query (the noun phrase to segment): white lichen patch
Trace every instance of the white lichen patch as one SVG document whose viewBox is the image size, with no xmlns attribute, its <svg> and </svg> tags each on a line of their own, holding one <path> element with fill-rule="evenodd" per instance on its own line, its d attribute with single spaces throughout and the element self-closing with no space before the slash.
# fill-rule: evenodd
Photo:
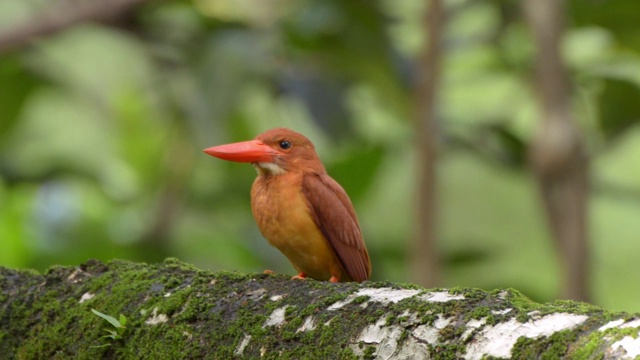
<svg viewBox="0 0 640 360">
<path fill-rule="evenodd" d="M 404 299 L 409 298 L 418 294 L 421 290 L 400 290 L 389 288 L 367 288 L 360 290 L 356 293 L 349 295 L 345 300 L 339 301 L 330 306 L 327 310 L 337 310 L 347 305 L 357 298 L 363 296 L 369 296 L 368 302 L 377 302 L 385 304 L 392 303 L 396 303 Z"/>
<path fill-rule="evenodd" d="M 605 331 L 611 328 L 613 328 L 617 327 L 625 322 L 625 320 L 623 319 L 618 319 L 609 322 L 598 329 L 600 331 Z"/>
<path fill-rule="evenodd" d="M 531 320 L 525 323 L 521 323 L 515 319 L 492 326 L 485 326 L 470 344 L 467 348 L 465 359 L 472 360 L 478 360 L 484 357 L 489 356 L 501 358 L 510 358 L 512 349 L 519 337 L 535 338 L 543 336 L 549 336 L 559 331 L 570 329 L 584 322 L 589 316 L 564 313 L 556 313 L 543 316 L 536 320 Z"/>
<path fill-rule="evenodd" d="M 398 342 L 403 333 L 407 328 L 403 325 L 387 325 L 387 318 L 389 314 L 385 314 L 373 325 L 367 326 L 358 337 L 355 343 L 351 345 L 351 348 L 357 356 L 363 356 L 363 351 L 362 344 L 375 346 L 376 350 L 374 354 L 376 359 L 406 359 L 429 358 L 429 349 L 427 345 L 437 343 L 440 335 L 440 331 L 449 325 L 454 320 L 451 318 L 445 318 L 440 314 L 433 325 L 423 325 L 417 326 L 403 342 L 401 346 Z"/>
<path fill-rule="evenodd" d="M 511 307 L 506 309 L 500 310 L 492 310 L 491 313 L 495 315 L 504 315 L 512 311 Z"/>
<path fill-rule="evenodd" d="M 529 318 L 530 319 L 536 320 L 541 318 L 541 314 L 543 314 L 538 310 L 533 310 L 535 311 L 528 312 L 527 315 Z"/>
<path fill-rule="evenodd" d="M 418 313 L 405 310 L 398 318 L 398 323 L 401 325 L 406 327 L 414 325 L 420 323 L 420 320 L 418 316 Z"/>
<path fill-rule="evenodd" d="M 173 294 L 170 292 L 166 292 L 168 293 L 164 294 L 164 297 L 167 298 L 171 296 Z"/>
<path fill-rule="evenodd" d="M 96 295 L 88 292 L 85 292 L 81 297 L 79 301 L 79 303 L 82 303 L 93 298 Z"/>
<path fill-rule="evenodd" d="M 637 338 L 626 336 L 612 344 L 610 348 L 615 353 L 625 352 L 619 357 L 622 359 L 633 359 L 640 355 L 640 332 Z M 634 319 L 626 322 L 623 318 L 611 321 L 599 328 L 599 331 L 605 331 L 609 329 L 616 328 L 620 329 L 627 328 L 636 328 L 640 327 L 640 319 Z"/>
<path fill-rule="evenodd" d="M 234 352 L 234 355 L 238 356 L 242 356 L 244 350 L 249 343 L 251 339 L 252 336 L 247 334 L 246 333 L 244 337 L 241 341 L 236 348 Z"/>
<path fill-rule="evenodd" d="M 355 344 L 350 345 L 356 356 L 364 356 L 363 349 L 359 345 L 360 342 L 368 345 L 374 345 L 377 349 L 375 353 L 377 359 L 391 359 L 396 351 L 398 346 L 398 340 L 403 331 L 402 327 L 396 325 L 386 326 L 386 319 L 389 314 L 384 314 L 374 325 L 370 325 L 365 328 L 357 339 Z"/>
<path fill-rule="evenodd" d="M 627 322 L 621 325 L 620 328 L 635 328 L 640 327 L 640 319 L 634 319 L 634 320 Z"/>
<path fill-rule="evenodd" d="M 394 359 L 410 360 L 415 359 L 430 359 L 431 357 L 429 353 L 429 347 L 415 338 L 409 336 L 404 342 L 402 346 L 391 358 Z"/>
<path fill-rule="evenodd" d="M 261 300 L 265 295 L 267 291 L 266 289 L 262 288 L 260 289 L 259 289 L 247 292 L 246 295 L 255 301 Z"/>
<path fill-rule="evenodd" d="M 262 327 L 265 328 L 269 326 L 278 326 L 282 325 L 286 321 L 285 319 L 285 315 L 286 309 L 290 306 L 288 305 L 281 307 L 274 310 L 269 317 L 265 322 Z"/>
<path fill-rule="evenodd" d="M 438 315 L 438 319 L 436 319 L 433 325 L 421 325 L 417 327 L 412 332 L 413 337 L 423 342 L 430 344 L 436 344 L 440 335 L 440 331 L 450 324 L 453 318 L 445 318 L 441 316 L 443 315 Z"/>
<path fill-rule="evenodd" d="M 423 292 L 420 290 L 381 288 L 366 288 L 348 296 L 345 300 L 339 301 L 328 307 L 328 310 L 337 310 L 349 304 L 359 297 L 367 296 L 368 300 L 361 305 L 364 309 L 370 301 L 385 304 L 392 303 L 396 303 L 402 300 L 413 297 Z M 420 296 L 418 299 L 429 302 L 446 302 L 454 300 L 461 300 L 465 299 L 463 295 L 454 295 L 444 291 L 438 292 L 431 292 Z"/>
<path fill-rule="evenodd" d="M 626 353 L 621 359 L 634 359 L 638 356 L 640 356 L 640 337 L 635 339 L 630 336 L 626 336 L 618 341 L 612 344 L 611 349 L 616 350 L 620 350 L 621 347 Z"/>
<path fill-rule="evenodd" d="M 429 302 L 446 302 L 456 300 L 463 300 L 466 298 L 462 295 L 454 295 L 449 293 L 449 292 L 444 291 L 440 291 L 438 292 L 431 292 L 421 296 L 421 300 L 422 299 Z"/>
<path fill-rule="evenodd" d="M 152 314 L 150 318 L 145 321 L 145 324 L 152 325 L 157 325 L 168 321 L 168 318 L 166 314 L 158 314 L 158 309 L 159 308 L 155 307 L 152 312 Z"/>
<path fill-rule="evenodd" d="M 465 330 L 461 336 L 461 339 L 464 341 L 470 337 L 474 331 L 481 327 L 486 323 L 487 319 L 488 318 L 483 318 L 478 320 L 476 319 L 472 319 L 468 321 L 465 325 Z"/>
<path fill-rule="evenodd" d="M 316 328 L 315 319 L 311 316 L 307 316 L 304 321 L 304 322 L 301 327 L 296 330 L 296 333 L 310 331 L 315 329 Z"/>
<path fill-rule="evenodd" d="M 284 295 L 275 295 L 271 297 L 270 296 L 270 300 L 276 302 L 274 301 L 278 301 L 284 298 Z"/>
<path fill-rule="evenodd" d="M 80 269 L 77 269 L 67 277 L 67 281 L 68 280 L 73 283 L 77 283 L 81 281 L 82 281 L 82 277 L 78 276 L 83 273 L 85 272 Z"/>
<path fill-rule="evenodd" d="M 368 288 L 366 289 L 362 289 L 352 296 L 356 297 L 361 296 L 368 296 L 370 302 L 377 302 L 385 304 L 392 303 L 396 303 L 407 298 L 417 295 L 421 290 L 398 290 L 390 288 Z"/>
</svg>

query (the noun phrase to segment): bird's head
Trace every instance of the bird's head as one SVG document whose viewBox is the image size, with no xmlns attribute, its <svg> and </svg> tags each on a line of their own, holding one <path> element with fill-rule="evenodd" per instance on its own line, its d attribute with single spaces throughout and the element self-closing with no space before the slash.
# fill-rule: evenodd
<svg viewBox="0 0 640 360">
<path fill-rule="evenodd" d="M 218 158 L 231 161 L 252 163 L 257 169 L 260 175 L 281 175 L 289 172 L 316 173 L 323 173 L 325 170 L 315 151 L 314 146 L 310 140 L 301 134 L 285 128 L 275 128 L 258 135 L 254 140 L 210 147 L 204 150 L 205 153 Z"/>
</svg>

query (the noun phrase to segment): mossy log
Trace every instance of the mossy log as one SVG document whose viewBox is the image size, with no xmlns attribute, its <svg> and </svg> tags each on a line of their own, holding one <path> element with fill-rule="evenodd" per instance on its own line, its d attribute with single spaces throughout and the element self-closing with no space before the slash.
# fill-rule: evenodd
<svg viewBox="0 0 640 360">
<path fill-rule="evenodd" d="M 468 288 L 430 289 L 387 282 L 347 283 L 335 284 L 310 280 L 290 280 L 288 276 L 203 271 L 169 258 L 165 263 L 151 265 L 121 261 L 101 262 L 92 260 L 78 267 L 55 267 L 42 274 L 31 271 L 0 268 L 0 359 L 224 359 L 241 358 L 290 359 L 339 359 L 362 358 L 391 359 L 447 359 L 528 358 L 615 359 L 634 358 L 640 354 L 639 316 L 622 313 L 612 313 L 588 304 L 566 301 L 543 304 L 534 303 L 513 289 L 488 292 Z M 112 323 L 95 314 L 92 309 L 113 317 Z M 127 322 L 119 329 L 117 319 Z"/>
</svg>

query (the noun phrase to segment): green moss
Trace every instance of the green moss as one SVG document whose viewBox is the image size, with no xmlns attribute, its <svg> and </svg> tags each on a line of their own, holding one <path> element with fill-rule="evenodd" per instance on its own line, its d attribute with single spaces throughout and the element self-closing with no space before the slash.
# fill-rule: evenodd
<svg viewBox="0 0 640 360">
<path fill-rule="evenodd" d="M 454 340 L 457 332 L 456 331 L 455 327 L 451 326 L 446 326 L 448 327 L 445 327 L 439 331 L 440 341 L 447 341 Z"/>
<path fill-rule="evenodd" d="M 327 296 L 322 299 L 318 306 L 327 307 L 333 304 L 346 299 L 349 295 L 348 293 L 344 292 L 338 292 Z"/>
<path fill-rule="evenodd" d="M 572 348 L 572 356 L 578 359 L 594 359 L 593 354 L 599 353 L 601 349 L 609 344 L 626 336 L 630 336 L 637 339 L 638 335 L 637 328 L 629 327 L 627 328 L 612 328 L 602 331 L 593 331 L 587 336 L 581 337 Z M 598 318 L 593 316 L 584 324 L 583 329 L 592 329 L 599 328 L 610 321 L 620 319 L 627 321 L 637 319 L 638 315 L 632 315 L 625 313 L 602 313 L 602 321 L 598 321 Z"/>
<path fill-rule="evenodd" d="M 373 346 L 367 346 L 364 351 L 363 354 L 363 358 L 366 359 L 373 359 L 375 358 L 375 354 L 377 350 L 377 348 Z"/>
<path fill-rule="evenodd" d="M 543 309 L 545 314 L 557 311 L 558 308 L 561 308 L 568 312 L 575 314 L 584 314 L 591 315 L 595 313 L 602 313 L 603 310 L 593 305 L 582 302 L 573 301 L 567 300 L 560 300 L 547 304 L 543 305 L 539 308 Z"/>
<path fill-rule="evenodd" d="M 319 311 L 319 307 L 320 306 L 313 304 L 306 307 L 302 310 L 299 312 L 300 316 L 305 317 L 310 316 L 315 314 Z"/>
<path fill-rule="evenodd" d="M 516 317 L 516 320 L 521 323 L 525 323 L 525 322 L 529 321 L 530 318 L 528 312 L 519 312 Z"/>
<path fill-rule="evenodd" d="M 495 316 L 491 315 L 489 315 L 486 319 L 486 325 L 491 326 L 493 326 L 498 323 L 498 322 Z"/>
<path fill-rule="evenodd" d="M 594 358 L 594 354 L 598 353 L 598 349 L 604 346 L 603 338 L 605 333 L 597 331 L 593 332 L 587 336 L 582 337 L 572 348 L 569 354 L 572 359 L 579 360 L 594 360 L 599 358 Z M 603 358 L 603 355 L 600 355 L 599 359 Z"/>
<path fill-rule="evenodd" d="M 288 306 L 285 310 L 285 316 L 289 316 L 295 313 L 296 311 L 296 307 L 292 306 Z"/>
<path fill-rule="evenodd" d="M 472 319 L 478 320 L 484 318 L 486 318 L 492 316 L 491 310 L 488 306 L 484 305 L 486 306 L 479 306 L 473 309 L 472 311 L 468 312 L 464 315 L 465 321 L 469 321 Z"/>
<path fill-rule="evenodd" d="M 352 303 L 355 304 L 362 304 L 366 302 L 370 299 L 370 296 L 364 295 L 360 295 L 362 296 L 357 296 L 357 297 L 353 299 Z"/>
<path fill-rule="evenodd" d="M 460 359 L 465 352 L 465 347 L 460 345 L 452 344 L 439 344 L 435 345 L 429 345 L 430 351 L 434 356 L 432 358 L 442 360 L 451 360 Z"/>
<path fill-rule="evenodd" d="M 572 331 L 567 330 L 554 333 L 554 334 L 548 337 L 527 338 L 523 337 L 519 338 L 512 351 L 513 357 L 519 359 L 539 358 L 551 360 L 564 358 L 568 351 L 570 344 L 576 340 L 577 333 Z"/>
<path fill-rule="evenodd" d="M 385 320 L 385 326 L 389 326 L 395 324 L 398 317 L 392 314 L 388 314 Z"/>
<path fill-rule="evenodd" d="M 346 347 L 342 350 L 343 351 L 337 355 L 339 356 L 333 356 L 333 354 L 328 354 L 330 359 L 331 358 L 335 358 L 343 360 L 353 360 L 358 359 L 358 358 L 350 347 Z"/>
</svg>

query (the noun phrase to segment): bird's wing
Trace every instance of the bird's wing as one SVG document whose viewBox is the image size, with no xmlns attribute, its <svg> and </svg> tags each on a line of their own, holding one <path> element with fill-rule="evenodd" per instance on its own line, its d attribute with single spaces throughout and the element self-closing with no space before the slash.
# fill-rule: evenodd
<svg viewBox="0 0 640 360">
<path fill-rule="evenodd" d="M 327 174 L 307 174 L 303 176 L 302 191 L 310 206 L 312 216 L 315 222 L 337 255 L 347 273 L 353 280 L 361 282 L 368 279 L 371 271 L 371 265 L 354 209 L 348 196 L 342 187 Z"/>
</svg>

